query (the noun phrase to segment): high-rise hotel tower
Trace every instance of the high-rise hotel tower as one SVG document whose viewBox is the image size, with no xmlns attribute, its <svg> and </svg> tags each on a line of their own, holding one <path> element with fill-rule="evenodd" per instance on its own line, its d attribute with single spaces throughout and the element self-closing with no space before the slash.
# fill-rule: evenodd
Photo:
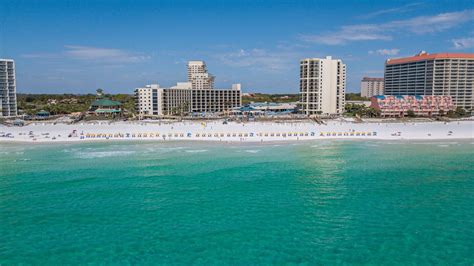
<svg viewBox="0 0 474 266">
<path fill-rule="evenodd" d="M 192 86 L 192 89 L 213 89 L 214 87 L 214 76 L 208 73 L 206 65 L 204 61 L 189 61 L 188 64 L 188 82 L 191 82 Z"/>
<path fill-rule="evenodd" d="M 451 96 L 455 106 L 460 107 L 468 111 L 474 109 L 474 54 L 460 53 L 446 53 L 430 54 L 423 52 L 411 57 L 394 59 L 388 59 L 385 64 L 385 95 L 438 95 Z"/>
<path fill-rule="evenodd" d="M 346 73 L 346 65 L 339 59 L 333 59 L 329 55 L 325 59 L 315 58 L 308 58 L 300 61 L 300 108 L 302 113 L 309 115 L 315 114 L 330 115 L 339 115 L 343 113 L 345 101 Z"/>
<path fill-rule="evenodd" d="M 17 115 L 17 107 L 16 88 L 15 69 L 15 65 L 14 60 L 8 59 L 0 59 L 0 117 L 8 117 Z"/>
</svg>

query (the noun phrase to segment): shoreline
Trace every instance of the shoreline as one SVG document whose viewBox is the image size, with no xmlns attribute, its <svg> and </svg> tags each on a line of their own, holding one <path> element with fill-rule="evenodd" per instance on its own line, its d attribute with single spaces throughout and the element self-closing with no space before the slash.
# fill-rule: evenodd
<svg viewBox="0 0 474 266">
<path fill-rule="evenodd" d="M 152 123 L 144 121 L 136 122 L 119 122 L 99 121 L 94 123 L 62 124 L 36 123 L 21 127 L 14 127 L 0 126 L 0 143 L 57 143 L 130 141 L 163 142 L 178 141 L 235 143 L 246 142 L 256 143 L 271 142 L 299 142 L 309 140 L 336 140 L 340 139 L 351 140 L 450 140 L 474 139 L 474 120 L 448 122 L 415 122 L 393 123 L 382 122 L 356 123 L 334 120 L 329 121 L 325 124 L 320 125 L 313 122 L 249 122 L 243 123 L 222 121 L 203 122 L 189 121 L 162 123 Z"/>
</svg>

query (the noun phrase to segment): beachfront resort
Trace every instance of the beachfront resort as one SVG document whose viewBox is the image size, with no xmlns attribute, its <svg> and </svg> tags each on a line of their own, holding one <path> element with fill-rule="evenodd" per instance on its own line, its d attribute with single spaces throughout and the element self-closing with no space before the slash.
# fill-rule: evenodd
<svg viewBox="0 0 474 266">
<path fill-rule="evenodd" d="M 72 115 L 52 114 L 44 109 L 32 114 L 17 115 L 15 67 L 13 60 L 3 60 L 0 69 L 2 77 L 2 117 L 7 118 L 0 128 L 0 141 L 41 142 L 56 142 L 110 140 L 157 140 L 161 141 L 182 140 L 256 142 L 325 139 L 466 139 L 473 138 L 472 101 L 474 93 L 474 55 L 445 53 L 430 55 L 424 51 L 412 57 L 385 60 L 385 78 L 364 77 L 361 82 L 361 92 L 368 100 L 351 101 L 346 99 L 346 66 L 341 59 L 325 58 L 307 58 L 300 61 L 300 92 L 298 101 L 274 103 L 268 102 L 242 102 L 242 86 L 238 83 L 232 84 L 230 89 L 215 89 L 214 84 L 216 77 L 209 73 L 205 61 L 188 61 L 187 66 L 187 80 L 169 88 L 154 84 L 134 89 L 132 110 L 126 110 L 125 104 L 112 98 L 99 89 L 86 112 L 78 112 Z M 54 106 L 58 102 L 48 101 L 48 106 Z M 65 104 L 78 103 L 69 99 Z M 447 118 L 455 116 L 459 119 Z"/>
</svg>

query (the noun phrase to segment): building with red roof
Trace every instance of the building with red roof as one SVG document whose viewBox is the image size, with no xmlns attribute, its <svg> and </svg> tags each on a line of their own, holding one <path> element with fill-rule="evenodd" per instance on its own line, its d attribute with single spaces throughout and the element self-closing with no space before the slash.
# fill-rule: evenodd
<svg viewBox="0 0 474 266">
<path fill-rule="evenodd" d="M 474 54 L 470 53 L 446 53 L 430 54 L 423 51 L 418 54 L 411 57 L 392 59 L 388 59 L 385 64 L 384 85 L 384 91 L 385 95 L 433 95 L 450 96 L 455 106 L 470 111 L 474 109 Z"/>
</svg>

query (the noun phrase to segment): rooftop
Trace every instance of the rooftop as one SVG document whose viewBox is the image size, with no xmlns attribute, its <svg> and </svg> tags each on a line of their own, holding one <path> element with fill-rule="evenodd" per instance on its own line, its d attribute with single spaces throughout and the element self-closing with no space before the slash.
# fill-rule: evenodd
<svg viewBox="0 0 474 266">
<path fill-rule="evenodd" d="M 472 53 L 444 53 L 430 54 L 426 52 L 422 52 L 412 57 L 399 58 L 393 59 L 388 59 L 386 62 L 387 65 L 398 64 L 413 62 L 428 60 L 441 59 L 474 59 L 474 54 Z"/>
<path fill-rule="evenodd" d="M 100 100 L 96 100 L 90 105 L 95 106 L 121 106 L 122 104 L 121 102 L 115 101 L 108 99 L 98 99 Z"/>
<path fill-rule="evenodd" d="M 362 81 L 384 81 L 384 78 L 377 78 L 367 77 L 363 77 Z"/>
</svg>

